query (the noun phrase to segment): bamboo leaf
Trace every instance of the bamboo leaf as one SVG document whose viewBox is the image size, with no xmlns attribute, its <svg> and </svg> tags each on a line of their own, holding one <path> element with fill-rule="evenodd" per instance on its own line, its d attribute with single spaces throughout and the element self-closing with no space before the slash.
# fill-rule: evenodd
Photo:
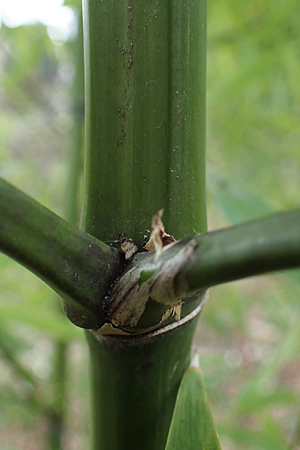
<svg viewBox="0 0 300 450">
<path fill-rule="evenodd" d="M 280 210 L 280 206 L 274 202 L 251 189 L 249 186 L 245 186 L 237 185 L 227 178 L 214 171 L 208 170 L 208 185 L 209 191 L 213 198 L 214 202 L 218 207 L 226 220 L 233 225 L 252 220 L 254 220 L 263 215 L 277 212 Z M 287 274 L 300 281 L 300 270 L 293 270 L 286 273 Z"/>
<path fill-rule="evenodd" d="M 265 391 L 265 386 L 270 385 L 271 381 L 282 368 L 284 363 L 297 357 L 299 353 L 300 332 L 297 317 L 296 316 L 290 320 L 288 332 L 283 340 L 278 346 L 276 353 L 273 358 L 266 362 L 258 372 L 252 377 L 249 380 L 235 398 L 234 405 L 237 414 L 246 414 L 255 411 L 259 411 L 262 407 L 272 403 L 274 397 L 278 396 L 276 400 L 278 403 L 283 395 L 284 389 L 280 389 L 274 393 Z M 291 401 L 286 393 L 284 393 L 285 402 Z M 295 393 L 293 393 L 294 401 L 296 401 L 297 397 Z"/>
<path fill-rule="evenodd" d="M 237 185 L 230 180 L 214 171 L 208 171 L 208 185 L 209 191 L 212 196 L 215 203 L 219 208 L 223 215 L 227 220 L 232 225 L 256 219 L 264 215 L 273 213 L 280 210 L 280 206 L 273 203 L 252 190 L 248 186 L 247 188 Z"/>
<path fill-rule="evenodd" d="M 37 307 L 32 311 L 32 305 L 27 303 L 17 305 L 13 304 L 13 305 L 6 303 L 0 303 L 0 312 L 1 318 L 0 325 L 2 328 L 2 321 L 4 321 L 11 325 L 15 323 L 22 323 L 34 328 L 39 331 L 43 332 L 47 336 L 57 341 L 59 340 L 66 343 L 72 342 L 75 340 L 81 340 L 82 336 L 81 332 L 69 323 L 63 315 L 45 309 L 41 307 Z"/>
<path fill-rule="evenodd" d="M 200 370 L 193 368 L 189 368 L 186 372 L 181 383 L 178 394 L 165 450 L 221 450 L 221 448 L 206 396 L 202 376 Z"/>
<path fill-rule="evenodd" d="M 20 362 L 16 355 L 16 349 L 17 345 L 14 341 L 13 336 L 8 332 L 6 332 L 1 326 L 0 331 L 0 353 L 13 369 L 15 373 L 19 376 L 20 379 L 29 382 L 32 386 L 36 387 L 37 383 L 31 372 L 26 369 Z"/>
</svg>

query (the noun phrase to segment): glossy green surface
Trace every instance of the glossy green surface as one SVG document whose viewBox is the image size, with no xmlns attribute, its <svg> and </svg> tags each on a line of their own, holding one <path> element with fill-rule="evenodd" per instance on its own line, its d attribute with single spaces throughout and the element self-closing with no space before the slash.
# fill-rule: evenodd
<svg viewBox="0 0 300 450">
<path fill-rule="evenodd" d="M 92 450 L 164 450 L 178 389 L 184 372 L 190 361 L 190 351 L 192 339 L 197 321 L 197 317 L 193 320 L 178 328 L 160 335 L 150 334 L 138 337 L 96 337 L 89 332 L 86 333 L 91 353 L 93 430 L 94 440 Z"/>
<path fill-rule="evenodd" d="M 120 264 L 120 257 L 118 252 L 102 243 L 93 237 L 79 230 L 3 180 L 0 180 L 0 247 L 2 252 L 13 258 L 38 276 L 62 296 L 67 315 L 72 322 L 83 328 L 93 328 L 103 325 L 105 319 L 102 307 L 102 302 L 108 290 L 118 273 Z"/>
<path fill-rule="evenodd" d="M 177 280 L 178 284 L 178 290 L 187 293 L 186 288 L 189 292 L 248 277 L 276 271 L 300 267 L 300 209 L 274 214 L 266 218 L 194 237 L 198 244 L 193 256 L 186 264 Z"/>
<path fill-rule="evenodd" d="M 167 442 L 165 450 L 221 450 L 219 440 L 207 400 L 202 377 L 200 370 L 192 367 L 187 370 L 182 380 L 177 397 Z"/>
<path fill-rule="evenodd" d="M 131 237 L 141 249 L 150 230 L 152 217 L 159 209 L 164 208 L 164 223 L 167 232 L 179 239 L 206 230 L 205 189 L 205 74 L 206 18 L 205 1 L 193 0 L 188 2 L 181 0 L 159 1 L 86 1 L 84 3 L 84 28 L 86 84 L 86 157 L 83 226 L 86 231 L 107 243 L 115 241 L 119 232 Z"/>
</svg>

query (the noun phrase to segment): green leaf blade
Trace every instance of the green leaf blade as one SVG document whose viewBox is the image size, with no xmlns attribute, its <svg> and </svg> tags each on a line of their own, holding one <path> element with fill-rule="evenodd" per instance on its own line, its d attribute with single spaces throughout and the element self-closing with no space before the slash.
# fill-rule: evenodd
<svg viewBox="0 0 300 450">
<path fill-rule="evenodd" d="M 275 203 L 265 196 L 254 191 L 247 185 L 236 184 L 216 171 L 208 170 L 208 188 L 215 204 L 216 204 L 222 215 L 230 225 L 235 225 L 256 219 L 265 215 L 275 213 L 282 210 L 281 206 Z M 300 269 L 295 269 L 284 272 L 288 275 L 299 281 L 300 281 Z"/>
<path fill-rule="evenodd" d="M 165 450 L 221 450 L 219 440 L 207 400 L 202 376 L 200 370 L 195 368 L 189 368 L 184 375 L 178 394 L 169 433 Z"/>
<path fill-rule="evenodd" d="M 248 186 L 237 185 L 227 178 L 217 172 L 209 170 L 208 175 L 208 183 L 209 191 L 213 198 L 214 202 L 218 207 L 224 217 L 230 224 L 234 225 L 249 221 L 254 220 L 260 217 L 280 211 L 282 208 L 263 196 L 253 190 Z"/>
</svg>

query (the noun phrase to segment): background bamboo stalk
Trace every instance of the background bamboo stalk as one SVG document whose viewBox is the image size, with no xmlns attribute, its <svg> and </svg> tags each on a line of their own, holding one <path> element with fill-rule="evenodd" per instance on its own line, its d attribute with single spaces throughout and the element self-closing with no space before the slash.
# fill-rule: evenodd
<svg viewBox="0 0 300 450">
<path fill-rule="evenodd" d="M 66 187 L 64 199 L 64 203 L 65 219 L 73 225 L 78 225 L 79 217 L 79 188 L 82 176 L 83 168 L 84 118 L 84 76 L 83 53 L 83 35 L 82 14 L 78 14 L 77 22 L 78 26 L 77 36 L 73 44 L 73 53 L 75 57 L 75 62 L 76 72 L 72 87 L 71 108 L 73 119 L 73 126 L 69 151 L 68 154 L 68 167 Z M 51 383 L 53 395 L 53 412 L 49 418 L 49 423 L 48 442 L 49 450 L 61 450 L 64 448 L 63 439 L 66 428 L 67 410 L 68 399 L 67 384 L 69 357 L 69 344 L 61 341 L 54 342 L 54 353 L 53 357 Z M 61 300 L 57 298 L 58 307 L 61 314 L 64 314 L 61 305 Z"/>
</svg>

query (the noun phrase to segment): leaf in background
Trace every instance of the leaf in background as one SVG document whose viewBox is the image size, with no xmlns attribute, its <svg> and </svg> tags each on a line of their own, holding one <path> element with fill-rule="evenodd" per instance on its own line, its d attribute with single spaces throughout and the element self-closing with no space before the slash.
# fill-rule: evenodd
<svg viewBox="0 0 300 450">
<path fill-rule="evenodd" d="M 189 368 L 186 372 L 181 383 L 178 394 L 165 450 L 221 450 L 218 437 L 208 404 L 205 392 L 202 376 L 200 370 L 193 368 Z"/>
<path fill-rule="evenodd" d="M 260 417 L 258 418 L 259 426 L 264 429 L 246 428 L 240 424 L 233 427 L 228 423 L 224 428 L 220 427 L 220 433 L 223 439 L 229 444 L 227 448 L 230 448 L 246 450 L 286 450 L 288 448 L 281 429 L 276 421 L 271 419 L 269 421 Z"/>
<path fill-rule="evenodd" d="M 285 363 L 296 359 L 299 354 L 300 340 L 300 333 L 297 317 L 291 317 L 288 331 L 281 343 L 278 343 L 276 353 L 270 360 L 265 362 L 261 369 L 256 372 L 238 393 L 235 397 L 234 404 L 234 408 L 238 416 L 247 413 L 256 412 L 265 408 L 272 404 L 285 402 L 286 405 L 292 406 L 299 398 L 295 392 L 289 392 L 285 386 L 280 386 L 278 381 L 272 386 L 271 380 L 274 383 L 275 378 L 280 372 Z"/>
<path fill-rule="evenodd" d="M 26 369 L 20 362 L 17 357 L 18 344 L 12 335 L 1 327 L 0 328 L 0 357 L 3 357 L 10 366 L 19 377 L 22 380 L 29 382 L 32 386 L 36 386 L 36 379 L 32 376 L 31 372 Z M 22 346 L 23 342 L 20 343 Z"/>
<path fill-rule="evenodd" d="M 224 218 L 232 225 L 257 219 L 263 217 L 281 210 L 282 208 L 278 205 L 265 197 L 257 193 L 248 186 L 242 186 L 233 183 L 227 178 L 214 171 L 208 170 L 207 173 L 208 189 L 210 194 L 213 198 L 214 202 L 220 210 Z M 285 271 L 285 273 L 300 281 L 300 269 L 295 269 L 293 270 Z"/>
<path fill-rule="evenodd" d="M 228 179 L 213 171 L 209 170 L 207 175 L 209 192 L 212 196 L 215 202 L 228 222 L 233 225 L 259 218 L 278 211 L 281 209 L 279 205 L 274 204 L 253 191 L 249 188 L 239 186 L 233 183 Z"/>
<path fill-rule="evenodd" d="M 37 330 L 42 331 L 47 336 L 63 342 L 71 342 L 75 340 L 83 340 L 83 332 L 68 322 L 64 316 L 42 307 L 38 308 L 36 307 L 34 311 L 30 310 L 30 305 L 24 302 L 23 304 L 13 305 L 6 303 L 0 304 L 0 316 L 1 318 L 0 327 L 2 320 L 14 325 L 12 322 L 17 322 L 33 327 Z"/>
</svg>

